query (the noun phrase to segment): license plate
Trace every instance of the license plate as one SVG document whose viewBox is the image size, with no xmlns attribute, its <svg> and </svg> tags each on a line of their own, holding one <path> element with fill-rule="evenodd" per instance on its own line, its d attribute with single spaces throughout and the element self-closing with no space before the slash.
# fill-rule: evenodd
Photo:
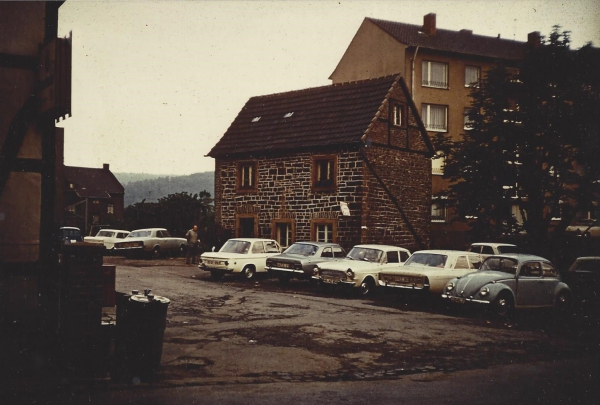
<svg viewBox="0 0 600 405">
<path fill-rule="evenodd" d="M 333 278 L 323 278 L 323 282 L 329 284 L 337 284 L 337 280 Z"/>
<path fill-rule="evenodd" d="M 464 298 L 460 297 L 450 297 L 450 301 L 454 303 L 463 304 L 467 301 Z"/>
<path fill-rule="evenodd" d="M 277 265 L 275 266 L 282 268 L 290 268 L 290 265 L 287 263 L 277 263 Z"/>
</svg>

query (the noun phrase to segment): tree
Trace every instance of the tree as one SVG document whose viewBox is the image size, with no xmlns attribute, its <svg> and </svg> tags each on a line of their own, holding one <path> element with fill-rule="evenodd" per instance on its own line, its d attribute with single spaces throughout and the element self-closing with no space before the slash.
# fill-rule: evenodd
<svg viewBox="0 0 600 405">
<path fill-rule="evenodd" d="M 198 229 L 202 240 L 211 240 L 214 233 L 214 214 L 213 201 L 209 192 L 203 191 L 198 194 L 190 194 L 186 192 L 170 194 L 166 197 L 162 197 L 155 203 L 148 203 L 144 201 L 128 206 L 125 210 L 125 222 L 128 229 L 138 229 L 150 227 L 163 227 L 169 230 L 173 235 L 182 236 L 194 225 L 198 225 Z"/>
<path fill-rule="evenodd" d="M 599 89 L 598 52 L 590 44 L 576 51 L 570 49 L 569 33 L 555 26 L 548 39 L 538 46 L 528 48 L 521 64 L 515 68 L 501 63 L 489 70 L 479 85 L 471 90 L 472 104 L 468 116 L 469 128 L 459 142 L 438 135 L 434 140 L 445 157 L 444 177 L 450 180 L 449 188 L 444 194 L 455 208 L 459 219 L 472 218 L 471 224 L 474 237 L 489 240 L 513 232 L 525 231 L 530 244 L 540 253 L 547 244 L 548 231 L 552 218 L 561 218 L 560 229 L 564 229 L 578 210 L 590 207 L 594 197 L 592 191 L 600 173 Z M 516 219 L 517 215 L 523 219 L 521 226 Z"/>
</svg>

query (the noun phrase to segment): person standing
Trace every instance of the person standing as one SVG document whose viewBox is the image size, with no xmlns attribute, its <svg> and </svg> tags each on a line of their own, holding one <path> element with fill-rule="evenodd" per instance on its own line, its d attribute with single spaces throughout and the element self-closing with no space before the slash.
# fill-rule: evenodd
<svg viewBox="0 0 600 405">
<path fill-rule="evenodd" d="M 200 243 L 197 230 L 197 225 L 194 225 L 192 229 L 188 230 L 186 234 L 187 243 L 186 254 L 186 264 L 190 264 L 190 258 L 191 260 L 191 264 L 195 264 L 196 260 L 197 250 Z"/>
</svg>

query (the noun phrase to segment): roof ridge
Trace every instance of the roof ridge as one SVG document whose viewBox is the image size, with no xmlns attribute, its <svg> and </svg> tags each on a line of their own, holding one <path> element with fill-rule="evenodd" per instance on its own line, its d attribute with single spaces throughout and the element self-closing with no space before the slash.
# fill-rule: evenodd
<svg viewBox="0 0 600 405">
<path fill-rule="evenodd" d="M 257 96 L 249 97 L 251 98 L 247 101 L 264 98 L 269 98 L 284 95 L 291 95 L 295 93 L 305 92 L 313 90 L 320 89 L 339 87 L 351 85 L 354 85 L 371 81 L 376 81 L 388 79 L 388 80 L 395 79 L 401 74 L 399 73 L 373 78 L 337 83 L 333 83 L 325 85 L 305 88 L 301 89 L 286 91 L 275 93 Z"/>
</svg>

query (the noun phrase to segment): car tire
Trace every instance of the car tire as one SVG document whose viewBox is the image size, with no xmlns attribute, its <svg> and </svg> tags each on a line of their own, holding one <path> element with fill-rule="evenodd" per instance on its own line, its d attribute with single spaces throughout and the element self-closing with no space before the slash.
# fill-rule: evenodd
<svg viewBox="0 0 600 405">
<path fill-rule="evenodd" d="M 179 248 L 177 252 L 178 255 L 180 256 L 184 256 L 186 253 L 186 245 L 182 244 Z"/>
<path fill-rule="evenodd" d="M 224 273 L 223 273 L 219 271 L 210 271 L 210 273 L 212 280 L 217 281 L 221 281 L 224 277 Z"/>
<path fill-rule="evenodd" d="M 372 278 L 368 277 L 361 282 L 361 283 L 359 287 L 359 295 L 362 297 L 368 297 L 373 295 L 375 288 L 375 284 Z"/>
<path fill-rule="evenodd" d="M 161 255 L 161 252 L 160 247 L 156 246 L 153 250 L 151 254 L 151 259 L 159 259 Z"/>
<path fill-rule="evenodd" d="M 506 292 L 501 292 L 494 301 L 492 306 L 495 315 L 501 318 L 505 319 L 511 317 L 514 311 L 515 304 L 512 295 Z"/>
<path fill-rule="evenodd" d="M 250 280 L 254 278 L 256 273 L 254 267 L 250 266 L 245 266 L 242 270 L 241 275 L 242 273 L 242 277 L 246 280 Z"/>
</svg>

